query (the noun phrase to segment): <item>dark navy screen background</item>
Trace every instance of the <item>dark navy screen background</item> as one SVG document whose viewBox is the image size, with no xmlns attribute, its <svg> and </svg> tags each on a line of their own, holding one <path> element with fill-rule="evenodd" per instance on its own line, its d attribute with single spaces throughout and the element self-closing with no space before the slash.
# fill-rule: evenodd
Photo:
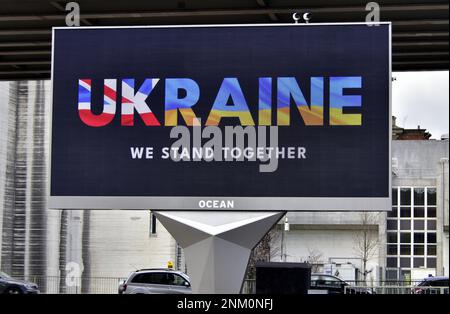
<svg viewBox="0 0 450 314">
<path fill-rule="evenodd" d="M 385 25 L 369 27 L 365 25 L 306 26 L 278 26 L 163 28 L 55 29 L 54 44 L 51 191 L 52 196 L 238 196 L 319 197 L 389 197 L 389 27 Z M 259 162 L 176 162 L 159 158 L 161 147 L 170 146 L 174 140 L 169 138 L 171 127 L 146 127 L 136 112 L 134 127 L 120 126 L 120 100 L 114 120 L 107 126 L 96 128 L 85 125 L 78 116 L 78 79 L 92 79 L 92 111 L 99 114 L 103 108 L 103 79 L 117 79 L 118 100 L 121 94 L 120 79 L 135 78 L 137 88 L 145 78 L 161 78 L 146 101 L 159 120 L 164 125 L 164 78 L 192 78 L 200 86 L 200 100 L 192 109 L 205 122 L 223 79 L 237 76 L 256 125 L 258 120 L 258 77 L 272 77 L 272 118 L 274 126 L 276 119 L 276 77 L 295 77 L 308 102 L 312 76 L 325 76 L 324 126 L 305 126 L 291 99 L 291 126 L 279 126 L 279 146 L 305 146 L 308 159 L 280 159 L 277 172 L 259 173 Z M 347 90 L 346 94 L 362 94 L 362 107 L 355 112 L 362 112 L 362 126 L 328 126 L 329 76 L 362 76 L 363 89 Z M 130 146 L 154 146 L 154 160 L 132 160 L 130 154 Z M 220 124 L 236 124 L 238 120 L 225 117 Z M 179 124 L 185 123 L 179 114 Z"/>
</svg>

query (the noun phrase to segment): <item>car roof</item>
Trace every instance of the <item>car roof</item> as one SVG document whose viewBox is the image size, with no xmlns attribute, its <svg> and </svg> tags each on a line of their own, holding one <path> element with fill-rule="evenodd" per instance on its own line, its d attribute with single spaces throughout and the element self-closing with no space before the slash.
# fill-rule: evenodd
<svg viewBox="0 0 450 314">
<path fill-rule="evenodd" d="M 166 272 L 181 273 L 181 271 L 172 269 L 170 268 L 146 268 L 142 269 L 139 269 L 133 272 L 138 273 L 146 273 L 158 271 L 161 272 Z"/>
<path fill-rule="evenodd" d="M 140 269 L 133 272 L 132 273 L 131 275 L 134 275 L 139 273 L 143 273 L 160 272 L 169 272 L 177 274 L 181 274 L 186 276 L 183 272 L 176 270 L 168 268 L 151 268 L 147 269 Z"/>
<path fill-rule="evenodd" d="M 328 274 L 316 273 L 312 273 L 311 276 L 321 276 L 332 277 L 337 279 L 342 280 L 342 279 L 336 276 Z"/>
<path fill-rule="evenodd" d="M 449 277 L 443 276 L 434 276 L 432 277 L 427 277 L 422 280 L 427 281 L 432 281 L 445 280 L 449 280 Z"/>
<path fill-rule="evenodd" d="M 168 268 L 150 268 L 148 269 L 141 269 L 131 272 L 131 273 L 126 280 L 127 282 L 132 279 L 139 274 L 152 273 L 158 272 L 169 273 L 173 273 L 181 276 L 187 280 L 190 281 L 190 280 L 189 276 L 181 271 Z"/>
<path fill-rule="evenodd" d="M 162 271 L 160 270 L 167 271 L 174 271 L 173 269 L 169 268 L 147 268 L 143 269 L 139 269 L 134 272 L 150 271 Z"/>
</svg>

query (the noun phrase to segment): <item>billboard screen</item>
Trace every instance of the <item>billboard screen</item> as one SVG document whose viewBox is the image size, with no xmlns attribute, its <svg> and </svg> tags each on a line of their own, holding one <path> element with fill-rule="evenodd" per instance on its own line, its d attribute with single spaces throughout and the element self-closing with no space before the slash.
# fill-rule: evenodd
<svg viewBox="0 0 450 314">
<path fill-rule="evenodd" d="M 50 199 L 50 208 L 187 210 L 386 210 L 390 208 L 390 143 L 391 25 L 383 22 L 378 27 L 361 24 L 290 24 L 82 28 L 54 28 L 53 34 L 52 80 L 53 86 Z"/>
</svg>

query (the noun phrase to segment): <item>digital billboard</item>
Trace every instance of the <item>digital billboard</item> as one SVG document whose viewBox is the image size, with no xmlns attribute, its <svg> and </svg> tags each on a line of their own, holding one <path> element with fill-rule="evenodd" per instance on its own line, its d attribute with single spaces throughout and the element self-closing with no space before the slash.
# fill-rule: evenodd
<svg viewBox="0 0 450 314">
<path fill-rule="evenodd" d="M 52 75 L 53 93 L 51 148 L 51 172 L 49 204 L 51 208 L 187 210 L 386 210 L 390 208 L 390 144 L 391 24 L 383 23 L 377 25 L 355 24 L 306 24 L 232 25 L 131 27 L 82 27 L 53 29 Z"/>
</svg>

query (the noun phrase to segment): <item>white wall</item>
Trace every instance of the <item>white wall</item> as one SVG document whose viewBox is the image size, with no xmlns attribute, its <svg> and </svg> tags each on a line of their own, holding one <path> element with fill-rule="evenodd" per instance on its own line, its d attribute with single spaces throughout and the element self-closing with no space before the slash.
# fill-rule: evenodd
<svg viewBox="0 0 450 314">
<path fill-rule="evenodd" d="M 321 263 L 328 263 L 333 261 L 342 263 L 351 262 L 356 267 L 361 268 L 361 260 L 358 256 L 358 252 L 356 248 L 356 239 L 358 231 L 354 230 L 324 229 L 308 230 L 294 230 L 291 225 L 291 230 L 286 233 L 286 246 L 287 262 L 306 262 L 311 252 L 322 254 Z M 378 251 L 368 263 L 367 270 L 374 269 L 374 275 L 378 264 Z M 279 261 L 281 257 L 277 257 L 274 261 Z M 344 258 L 342 259 L 331 259 L 333 258 Z M 279 241 L 278 243 L 273 245 L 280 245 Z M 367 279 L 370 280 L 370 274 Z"/>
<path fill-rule="evenodd" d="M 175 242 L 165 228 L 158 222 L 156 235 L 150 235 L 150 211 L 91 211 L 89 242 L 89 248 L 90 276 L 95 277 L 125 277 L 132 271 L 139 268 L 165 268 L 169 260 L 174 262 L 175 256 Z"/>
</svg>

